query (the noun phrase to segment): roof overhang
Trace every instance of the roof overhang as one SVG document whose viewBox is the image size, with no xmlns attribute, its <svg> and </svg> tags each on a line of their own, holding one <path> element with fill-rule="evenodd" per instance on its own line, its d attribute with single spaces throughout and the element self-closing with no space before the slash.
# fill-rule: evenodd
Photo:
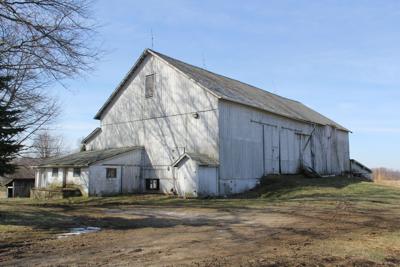
<svg viewBox="0 0 400 267">
<path fill-rule="evenodd" d="M 131 77 L 141 64 L 149 53 L 149 49 L 145 49 L 132 67 L 128 72 L 123 79 L 114 90 L 110 96 L 109 97 L 96 114 L 94 118 L 95 119 L 100 120 L 102 115 L 108 107 L 109 105 L 114 99 L 125 84 Z"/>
<path fill-rule="evenodd" d="M 373 173 L 373 171 L 369 168 L 363 164 L 358 161 L 354 159 L 350 159 L 350 162 L 357 164 L 359 167 L 370 173 Z"/>
<path fill-rule="evenodd" d="M 217 167 L 219 166 L 219 162 L 216 160 L 206 155 L 202 154 L 192 153 L 187 153 L 187 152 L 183 154 L 170 165 L 173 167 L 177 167 L 181 161 L 187 158 L 197 162 L 198 165 L 201 166 Z"/>
<path fill-rule="evenodd" d="M 111 103 L 117 96 L 120 91 L 124 86 L 126 83 L 140 66 L 147 56 L 150 55 L 156 56 L 156 57 L 189 79 L 213 95 L 218 98 L 221 98 L 221 96 L 216 94 L 196 81 L 191 78 L 183 72 L 165 60 L 161 57 L 155 52 L 150 49 L 145 49 L 135 63 L 115 89 L 109 97 L 96 114 L 94 118 L 95 119 L 100 120 L 103 114 Z"/>
<path fill-rule="evenodd" d="M 138 146 L 133 147 L 128 147 L 108 149 L 104 150 L 84 151 L 67 155 L 65 156 L 50 159 L 35 167 L 38 168 L 50 168 L 54 167 L 56 168 L 61 167 L 59 168 L 78 167 L 88 167 L 99 162 L 117 157 L 124 154 L 129 153 L 135 150 L 142 150 L 145 148 Z"/>
<path fill-rule="evenodd" d="M 88 136 L 83 139 L 81 143 L 83 144 L 87 144 L 87 142 L 88 142 L 98 135 L 102 131 L 100 127 L 98 127 L 92 131 Z"/>
</svg>

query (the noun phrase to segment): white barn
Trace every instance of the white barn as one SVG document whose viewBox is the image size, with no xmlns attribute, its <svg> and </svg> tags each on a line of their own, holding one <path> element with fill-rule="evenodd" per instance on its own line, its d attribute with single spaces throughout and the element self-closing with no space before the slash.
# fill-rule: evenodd
<svg viewBox="0 0 400 267">
<path fill-rule="evenodd" d="M 84 166 L 75 165 L 61 158 L 42 164 L 38 169 L 36 187 L 43 187 L 53 183 L 52 168 L 65 168 L 60 173 L 64 184 L 69 184 L 67 168 L 86 168 L 84 173 L 89 181 L 85 190 L 90 195 L 103 195 L 133 192 L 151 192 L 174 193 L 182 196 L 225 195 L 241 192 L 254 187 L 262 176 L 268 174 L 292 174 L 301 172 L 303 167 L 310 167 L 322 174 L 342 174 L 350 170 L 349 147 L 349 130 L 297 101 L 291 100 L 224 76 L 219 75 L 172 58 L 147 48 L 94 117 L 101 123 L 83 142 L 87 151 L 83 153 L 103 153 L 116 149 L 129 150 L 123 160 L 114 165 L 105 161 L 91 162 Z M 126 176 L 119 174 L 107 179 L 107 172 L 113 172 L 112 168 Z M 67 156 L 79 159 L 83 152 Z M 133 166 L 135 171 L 125 171 Z"/>
</svg>

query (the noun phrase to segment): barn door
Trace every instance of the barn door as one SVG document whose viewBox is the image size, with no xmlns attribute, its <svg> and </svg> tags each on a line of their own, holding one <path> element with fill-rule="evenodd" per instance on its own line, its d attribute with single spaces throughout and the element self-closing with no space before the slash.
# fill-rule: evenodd
<svg viewBox="0 0 400 267">
<path fill-rule="evenodd" d="M 300 147 L 301 161 L 301 165 L 314 168 L 313 164 L 312 163 L 311 144 L 311 137 L 312 136 L 308 135 L 301 134 L 300 136 L 299 134 L 300 142 Z"/>
<path fill-rule="evenodd" d="M 279 142 L 278 129 L 276 126 L 268 125 L 263 125 L 263 142 L 264 148 L 263 152 L 264 164 L 264 174 L 275 174 L 279 173 Z"/>
<path fill-rule="evenodd" d="M 199 196 L 210 196 L 217 195 L 217 187 L 218 189 L 217 180 L 217 170 L 215 167 L 211 167 L 201 166 L 198 170 L 198 192 Z"/>
<path fill-rule="evenodd" d="M 281 128 L 279 137 L 280 151 L 280 172 L 283 174 L 294 174 L 299 172 L 301 166 L 300 149 L 300 137 L 295 130 L 286 128 Z"/>
</svg>

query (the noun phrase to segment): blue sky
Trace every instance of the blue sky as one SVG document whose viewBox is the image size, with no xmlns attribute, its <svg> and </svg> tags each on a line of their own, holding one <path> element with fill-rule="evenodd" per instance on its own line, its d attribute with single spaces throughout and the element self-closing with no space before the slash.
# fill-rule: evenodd
<svg viewBox="0 0 400 267">
<path fill-rule="evenodd" d="M 67 144 L 72 148 L 77 147 L 78 139 L 85 136 L 99 124 L 92 118 L 144 49 L 151 46 L 151 31 L 153 31 L 155 50 L 198 66 L 205 66 L 208 70 L 231 77 L 292 99 L 298 100 L 352 130 L 350 137 L 351 156 L 371 167 L 384 166 L 400 170 L 400 140 L 400 19 L 400 1 L 310 1 L 150 1 L 115 0 L 111 1 L 98 1 L 94 8 L 94 15 L 100 24 L 99 35 L 105 53 L 96 64 L 95 69 L 84 77 L 66 81 L 69 89 L 56 88 L 62 105 L 62 114 L 53 128 L 65 137 Z"/>
</svg>

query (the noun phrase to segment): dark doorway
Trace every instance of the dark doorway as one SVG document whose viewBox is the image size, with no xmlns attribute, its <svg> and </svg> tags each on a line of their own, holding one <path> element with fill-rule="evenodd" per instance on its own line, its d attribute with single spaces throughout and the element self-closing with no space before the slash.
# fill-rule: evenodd
<svg viewBox="0 0 400 267">
<path fill-rule="evenodd" d="M 8 198 L 13 198 L 13 188 L 12 187 L 8 187 L 8 191 L 7 189 L 8 194 Z"/>
</svg>

